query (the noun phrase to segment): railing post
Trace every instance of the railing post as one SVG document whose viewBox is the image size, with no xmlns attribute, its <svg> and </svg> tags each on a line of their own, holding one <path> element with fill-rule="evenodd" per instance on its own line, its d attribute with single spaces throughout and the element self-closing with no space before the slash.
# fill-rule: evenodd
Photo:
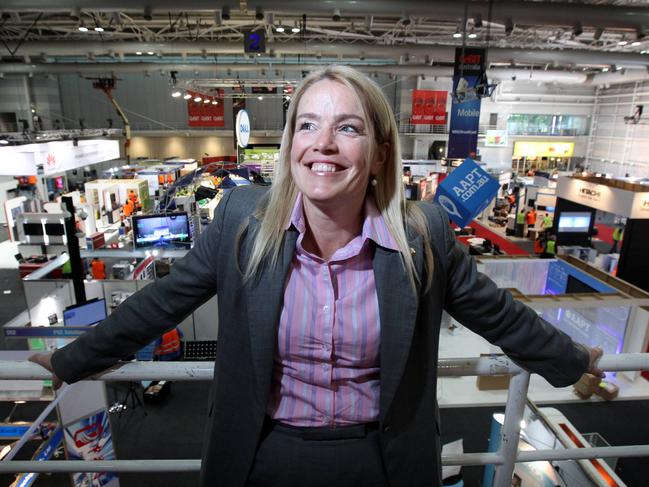
<svg viewBox="0 0 649 487">
<path fill-rule="evenodd" d="M 510 383 L 505 411 L 504 423 L 501 432 L 501 440 L 500 447 L 498 452 L 503 461 L 502 465 L 496 465 L 493 487 L 510 487 L 513 474 L 518 449 L 520 434 L 520 424 L 523 416 L 530 377 L 529 372 L 523 371 L 518 374 L 512 376 Z"/>
</svg>

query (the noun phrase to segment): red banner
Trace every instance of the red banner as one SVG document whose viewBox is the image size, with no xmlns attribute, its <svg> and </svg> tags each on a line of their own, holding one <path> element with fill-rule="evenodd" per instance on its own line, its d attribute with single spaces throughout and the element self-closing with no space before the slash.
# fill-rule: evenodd
<svg viewBox="0 0 649 487">
<path fill-rule="evenodd" d="M 411 124 L 421 124 L 446 125 L 446 115 L 447 91 L 421 90 L 413 90 L 412 99 Z"/>
<path fill-rule="evenodd" d="M 188 127 L 224 127 L 224 103 L 220 89 L 218 95 L 211 96 L 190 91 L 186 92 L 193 97 L 187 100 L 188 118 Z M 194 101 L 198 95 L 202 99 L 199 101 Z M 205 102 L 206 98 L 209 101 Z"/>
</svg>

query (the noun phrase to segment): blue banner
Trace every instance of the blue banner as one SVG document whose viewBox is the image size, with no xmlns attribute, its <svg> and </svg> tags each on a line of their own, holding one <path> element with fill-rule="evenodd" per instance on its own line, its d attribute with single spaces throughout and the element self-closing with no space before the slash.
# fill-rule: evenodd
<svg viewBox="0 0 649 487">
<path fill-rule="evenodd" d="M 77 327 L 55 326 L 50 327 L 44 326 L 37 326 L 33 327 L 6 327 L 3 329 L 5 337 L 17 338 L 21 337 L 38 338 L 56 338 L 77 337 L 88 331 L 91 328 L 87 326 Z"/>
<path fill-rule="evenodd" d="M 57 428 L 49 437 L 45 443 L 39 449 L 34 459 L 38 461 L 45 461 L 50 459 L 63 439 L 63 432 L 61 428 Z M 33 473 L 28 473 L 20 474 L 13 485 L 17 487 L 27 487 L 33 484 L 39 474 L 31 472 Z"/>
<path fill-rule="evenodd" d="M 462 159 L 476 156 L 480 114 L 481 101 L 476 92 L 476 86 L 483 82 L 485 70 L 485 49 L 465 48 L 456 48 L 453 82 L 451 114 L 447 157 L 453 159 Z"/>
</svg>

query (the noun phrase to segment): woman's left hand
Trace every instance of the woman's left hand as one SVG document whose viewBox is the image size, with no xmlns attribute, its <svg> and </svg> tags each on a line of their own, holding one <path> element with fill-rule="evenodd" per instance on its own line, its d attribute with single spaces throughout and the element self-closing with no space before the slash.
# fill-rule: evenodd
<svg viewBox="0 0 649 487">
<path fill-rule="evenodd" d="M 589 365 L 587 373 L 594 375 L 601 378 L 605 378 L 605 374 L 603 370 L 598 367 L 598 363 L 603 354 L 603 349 L 600 347 L 592 347 L 585 346 L 589 353 Z"/>
</svg>

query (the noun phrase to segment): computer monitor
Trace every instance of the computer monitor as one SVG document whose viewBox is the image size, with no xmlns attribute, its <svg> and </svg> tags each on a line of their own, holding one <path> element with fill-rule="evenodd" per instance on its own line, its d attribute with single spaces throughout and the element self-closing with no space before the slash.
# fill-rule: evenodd
<svg viewBox="0 0 649 487">
<path fill-rule="evenodd" d="M 106 307 L 104 299 L 93 299 L 84 303 L 67 307 L 63 312 L 64 326 L 91 326 L 100 322 L 106 318 Z"/>
<path fill-rule="evenodd" d="M 173 213 L 133 216 L 133 228 L 134 244 L 135 248 L 166 247 L 173 248 L 175 247 L 186 248 L 190 247 L 191 243 L 188 213 L 180 212 Z"/>
<path fill-rule="evenodd" d="M 569 232 L 573 233 L 588 232 L 590 228 L 591 218 L 591 212 L 564 212 L 559 215 L 558 228 L 558 232 Z"/>
</svg>

